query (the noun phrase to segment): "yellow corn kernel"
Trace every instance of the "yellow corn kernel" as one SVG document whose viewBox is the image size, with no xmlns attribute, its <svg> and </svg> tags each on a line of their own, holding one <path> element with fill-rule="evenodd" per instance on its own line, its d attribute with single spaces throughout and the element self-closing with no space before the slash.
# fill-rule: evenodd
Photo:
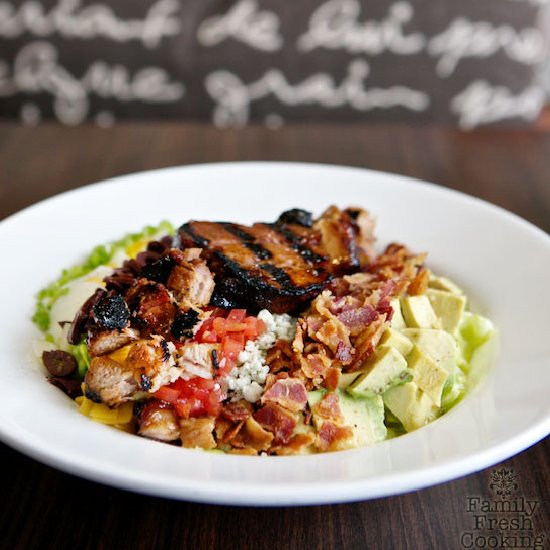
<svg viewBox="0 0 550 550">
<path fill-rule="evenodd" d="M 121 364 L 124 364 L 131 348 L 133 346 L 130 344 L 118 349 L 109 354 L 109 358 Z"/>
<path fill-rule="evenodd" d="M 75 402 L 79 405 L 81 405 L 83 401 L 86 398 L 83 396 L 79 396 L 75 398 Z"/>
<path fill-rule="evenodd" d="M 94 403 L 90 400 L 84 397 L 80 405 L 80 407 L 79 411 L 86 416 L 89 416 L 93 405 Z"/>
<path fill-rule="evenodd" d="M 124 403 L 117 409 L 118 413 L 118 419 L 117 424 L 125 424 L 129 423 L 132 419 L 133 415 L 133 403 L 131 402 Z"/>
<path fill-rule="evenodd" d="M 118 424 L 118 409 L 112 409 L 106 405 L 102 403 L 94 403 L 90 412 L 90 417 L 95 420 L 105 424 Z"/>
</svg>

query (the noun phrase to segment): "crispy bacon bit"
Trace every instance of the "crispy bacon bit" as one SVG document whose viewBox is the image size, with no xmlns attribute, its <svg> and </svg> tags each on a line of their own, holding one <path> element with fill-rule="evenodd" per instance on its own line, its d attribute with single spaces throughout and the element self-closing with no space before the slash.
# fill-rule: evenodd
<svg viewBox="0 0 550 550">
<path fill-rule="evenodd" d="M 297 412 L 304 409 L 307 402 L 307 392 L 304 383 L 300 380 L 293 378 L 279 379 L 261 396 L 261 403 L 264 404 L 270 401 L 278 404 L 291 411 Z"/>
<path fill-rule="evenodd" d="M 216 443 L 213 434 L 216 419 L 208 417 L 206 418 L 198 418 L 180 419 L 180 434 L 182 446 L 188 448 L 195 448 L 212 449 L 216 448 Z"/>
<path fill-rule="evenodd" d="M 341 450 L 354 447 L 355 446 L 353 429 L 348 426 L 338 426 L 332 422 L 326 420 L 318 430 L 315 444 L 318 449 L 324 452 L 331 451 Z"/>
<path fill-rule="evenodd" d="M 326 376 L 324 382 L 324 386 L 330 391 L 335 391 L 338 387 L 339 382 L 341 374 L 341 370 L 339 368 L 331 367 L 327 371 Z"/>
<path fill-rule="evenodd" d="M 338 422 L 343 420 L 343 418 L 340 407 L 338 394 L 334 392 L 328 392 L 323 396 L 321 400 L 312 407 L 313 414 L 324 419 L 336 421 Z"/>
<path fill-rule="evenodd" d="M 306 433 L 300 433 L 293 436 L 286 445 L 274 446 L 271 447 L 270 452 L 280 456 L 302 454 L 306 453 L 315 441 L 315 436 L 311 431 Z"/>
<path fill-rule="evenodd" d="M 346 371 L 352 372 L 360 368 L 363 364 L 373 352 L 384 332 L 389 326 L 385 315 L 382 315 L 370 324 L 356 339 L 355 344 L 356 353 L 351 364 L 347 367 Z"/>
<path fill-rule="evenodd" d="M 430 269 L 422 268 L 410 284 L 407 290 L 408 294 L 412 296 L 425 294 L 428 288 L 428 284 L 430 275 Z"/>
<path fill-rule="evenodd" d="M 301 354 L 304 349 L 304 331 L 307 335 L 307 324 L 304 320 L 299 320 L 296 327 L 296 333 L 292 345 L 292 349 L 295 354 Z"/>
<path fill-rule="evenodd" d="M 367 306 L 354 309 L 348 309 L 343 311 L 337 315 L 338 319 L 351 330 L 351 334 L 355 336 L 354 329 L 358 329 L 360 330 L 370 323 L 377 317 L 377 313 L 375 309 L 368 305 Z"/>
<path fill-rule="evenodd" d="M 229 455 L 230 454 L 249 456 L 254 456 L 258 455 L 258 451 L 250 447 L 247 447 L 243 448 L 233 448 L 228 451 Z"/>
<path fill-rule="evenodd" d="M 275 374 L 276 373 L 283 370 L 292 370 L 294 366 L 293 363 L 293 351 L 289 342 L 282 340 L 277 340 L 272 348 L 267 352 L 265 361 L 271 373 Z"/>
<path fill-rule="evenodd" d="M 229 444 L 234 437 L 235 437 L 240 430 L 244 424 L 245 420 L 235 423 L 221 416 L 216 419 L 215 426 L 215 430 L 217 441 L 223 444 Z"/>
<path fill-rule="evenodd" d="M 351 354 L 352 346 L 349 338 L 350 336 L 350 331 L 345 325 L 337 320 L 332 319 L 324 322 L 319 330 L 315 334 L 316 340 L 323 343 L 335 354 L 344 354 L 343 350 L 346 350 L 349 354 L 351 359 L 352 352 Z"/>
<path fill-rule="evenodd" d="M 241 448 L 251 448 L 260 451 L 266 451 L 270 446 L 274 438 L 273 434 L 262 427 L 253 417 L 249 417 L 244 423 L 244 425 L 231 441 L 233 446 Z"/>
<path fill-rule="evenodd" d="M 320 384 L 325 377 L 327 370 L 331 365 L 331 360 L 326 353 L 311 353 L 300 357 L 300 361 L 301 369 L 307 378 L 311 379 L 316 384 Z"/>
<path fill-rule="evenodd" d="M 250 417 L 253 411 L 252 406 L 247 400 L 241 400 L 236 402 L 230 402 L 223 405 L 221 409 L 221 416 L 232 422 L 238 422 L 243 421 Z"/>
<path fill-rule="evenodd" d="M 260 425 L 274 434 L 273 444 L 286 444 L 292 435 L 297 423 L 295 416 L 290 412 L 276 403 L 267 403 L 253 416 Z"/>
</svg>

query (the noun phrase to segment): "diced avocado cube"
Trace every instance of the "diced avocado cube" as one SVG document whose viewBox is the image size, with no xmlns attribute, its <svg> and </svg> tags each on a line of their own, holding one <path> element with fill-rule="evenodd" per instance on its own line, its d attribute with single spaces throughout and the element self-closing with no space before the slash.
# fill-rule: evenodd
<svg viewBox="0 0 550 550">
<path fill-rule="evenodd" d="M 379 343 L 381 345 L 393 347 L 395 348 L 405 357 L 409 354 L 413 347 L 412 342 L 401 333 L 391 327 L 385 331 L 382 336 Z"/>
<path fill-rule="evenodd" d="M 413 382 L 410 382 L 405 384 L 392 387 L 383 394 L 383 400 L 388 409 L 398 418 L 407 432 L 413 431 L 423 426 L 434 419 L 438 413 L 438 408 L 430 398 Z"/>
<path fill-rule="evenodd" d="M 402 314 L 400 301 L 398 297 L 390 302 L 390 304 L 393 310 L 393 315 L 390 324 L 391 328 L 397 329 L 406 328 L 406 324 Z"/>
<path fill-rule="evenodd" d="M 342 426 L 347 426 L 352 428 L 354 435 L 353 441 L 350 442 L 350 446 L 365 446 L 386 439 L 387 431 L 384 421 L 384 404 L 381 396 L 377 396 L 369 398 L 359 398 L 353 397 L 340 390 L 337 390 L 339 401 L 340 410 L 342 415 Z M 315 406 L 327 392 L 322 390 L 318 390 L 308 392 L 308 403 L 311 408 Z M 317 429 L 321 427 L 325 419 L 316 414 L 312 408 L 312 415 L 314 424 Z"/>
<path fill-rule="evenodd" d="M 431 288 L 447 292 L 458 295 L 463 295 L 464 293 L 462 289 L 457 285 L 449 279 L 445 277 L 432 277 L 427 285 Z"/>
<path fill-rule="evenodd" d="M 407 362 L 401 353 L 395 348 L 388 346 L 379 346 L 371 358 L 364 364 L 362 369 L 363 373 L 347 388 L 348 393 L 357 397 L 371 397 L 382 393 L 392 385 L 401 381 L 400 377 L 407 374 Z"/>
<path fill-rule="evenodd" d="M 401 298 L 401 310 L 407 327 L 412 328 L 427 328 L 434 329 L 441 328 L 441 324 L 436 314 L 431 305 L 429 299 L 424 295 L 419 296 L 413 296 Z"/>
<path fill-rule="evenodd" d="M 369 398 L 355 398 L 341 391 L 340 396 L 340 408 L 345 420 L 345 424 L 353 428 L 358 446 L 366 446 L 385 439 L 387 435 L 387 429 L 384 423 L 384 404 L 381 396 L 376 396 Z"/>
<path fill-rule="evenodd" d="M 448 332 L 443 330 L 415 328 L 402 329 L 402 333 L 414 343 L 422 353 L 428 356 L 449 373 L 455 372 L 457 368 L 457 358 L 458 350 L 456 342 L 452 335 Z"/>
<path fill-rule="evenodd" d="M 441 367 L 432 359 L 427 355 L 420 351 L 418 347 L 414 345 L 413 349 L 407 359 L 408 366 L 413 375 L 413 381 L 424 393 L 429 396 L 437 407 L 441 407 L 441 400 L 443 388 L 449 375 L 447 371 Z"/>
<path fill-rule="evenodd" d="M 338 384 L 338 388 L 343 390 L 347 388 L 354 380 L 358 378 L 362 371 L 354 371 L 356 372 L 346 373 L 342 373 L 340 376 Z"/>
<path fill-rule="evenodd" d="M 454 294 L 445 291 L 433 289 L 428 289 L 426 294 L 434 311 L 441 322 L 442 328 L 450 332 L 454 332 L 460 324 L 466 305 L 466 297 L 462 295 Z"/>
</svg>

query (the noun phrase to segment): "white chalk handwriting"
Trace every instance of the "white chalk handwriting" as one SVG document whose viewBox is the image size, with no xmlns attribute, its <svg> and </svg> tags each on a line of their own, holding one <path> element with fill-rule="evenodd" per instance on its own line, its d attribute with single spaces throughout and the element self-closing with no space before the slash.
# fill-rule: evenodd
<svg viewBox="0 0 550 550">
<path fill-rule="evenodd" d="M 541 88 L 532 86 L 526 88 L 519 93 L 515 94 L 508 88 L 501 86 L 494 86 L 485 80 L 476 80 L 467 86 L 467 88 L 454 97 L 451 102 L 451 111 L 457 115 L 460 127 L 466 130 L 471 130 L 481 125 L 493 123 L 508 119 L 517 118 L 532 122 L 537 116 L 545 101 L 545 93 Z"/>
<path fill-rule="evenodd" d="M 446 77 L 452 74 L 461 60 L 465 58 L 487 58 L 501 51 L 511 59 L 523 64 L 533 64 L 541 61 L 546 53 L 546 45 L 542 32 L 535 28 L 527 28 L 518 31 L 507 25 L 495 26 L 489 22 L 477 21 L 471 21 L 465 18 L 457 18 L 451 22 L 447 29 L 432 38 L 429 43 L 427 50 L 430 55 L 439 59 L 436 65 L 436 70 L 439 76 Z"/>
<path fill-rule="evenodd" d="M 175 0 L 158 0 L 150 5 L 143 19 L 125 19 L 117 16 L 109 5 L 100 3 L 83 5 L 81 0 L 59 0 L 49 9 L 36 1 L 28 0 L 20 3 L 18 7 L 6 1 L 0 1 L 0 38 L 16 38 L 26 33 L 36 37 L 44 38 L 58 35 L 67 38 L 89 39 L 101 37 L 117 42 L 139 41 L 147 48 L 152 49 L 157 47 L 163 38 L 178 35 L 181 30 L 180 20 L 175 15 L 179 8 L 179 2 Z"/>
<path fill-rule="evenodd" d="M 386 88 L 366 88 L 365 84 L 370 70 L 368 63 L 363 60 L 357 59 L 350 62 L 345 76 L 340 83 L 336 82 L 332 75 L 325 73 L 316 73 L 297 83 L 291 84 L 279 69 L 269 69 L 258 80 L 246 84 L 237 75 L 225 70 L 214 71 L 206 77 L 205 88 L 216 103 L 213 113 L 213 123 L 220 127 L 245 125 L 249 120 L 250 108 L 253 102 L 272 95 L 283 105 L 291 107 L 301 105 L 316 105 L 329 109 L 347 106 L 357 111 L 366 111 L 399 107 L 418 112 L 426 110 L 431 102 L 427 93 L 402 86 L 394 86 Z"/>
<path fill-rule="evenodd" d="M 336 49 L 341 49 L 354 54 L 361 53 L 376 55 L 386 51 L 401 55 L 411 55 L 422 51 L 426 42 L 426 37 L 421 33 L 407 33 L 403 27 L 413 18 L 414 10 L 410 3 L 401 1 L 390 5 L 387 16 L 379 21 L 371 20 L 360 22 L 361 5 L 358 0 L 329 0 L 318 8 L 310 17 L 308 30 L 300 36 L 297 42 L 297 48 L 301 51 L 310 51 L 317 48 Z"/>
<path fill-rule="evenodd" d="M 214 46 L 229 38 L 242 42 L 252 48 L 263 51 L 274 51 L 280 49 L 283 44 L 283 39 L 279 31 L 280 19 L 275 13 L 265 10 L 259 10 L 256 0 L 240 0 L 231 7 L 225 14 L 212 16 L 204 20 L 199 26 L 197 32 L 197 40 L 204 46 Z"/>
<path fill-rule="evenodd" d="M 19 93 L 30 94 L 47 93 L 53 97 L 53 111 L 59 121 L 68 125 L 74 125 L 83 122 L 89 114 L 89 95 L 94 94 L 102 98 L 111 98 L 121 101 L 139 101 L 147 103 L 162 103 L 179 101 L 184 95 L 184 86 L 178 82 L 172 82 L 165 70 L 157 67 L 144 67 L 131 74 L 128 68 L 121 65 L 112 65 L 100 60 L 93 62 L 80 78 L 72 74 L 59 63 L 58 52 L 52 44 L 44 41 L 37 41 L 29 44 L 22 48 L 15 58 L 11 76 L 8 64 L 0 59 L 0 96 L 7 96 Z"/>
</svg>

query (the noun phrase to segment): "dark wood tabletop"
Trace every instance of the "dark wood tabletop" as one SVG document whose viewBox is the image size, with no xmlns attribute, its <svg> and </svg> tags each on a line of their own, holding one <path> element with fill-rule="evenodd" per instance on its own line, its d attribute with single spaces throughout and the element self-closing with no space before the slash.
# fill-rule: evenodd
<svg viewBox="0 0 550 550">
<path fill-rule="evenodd" d="M 4 465 L 0 499 L 0 549 L 183 548 L 300 548 L 458 549 L 463 548 L 550 548 L 549 479 L 550 438 L 546 439 L 505 462 L 469 476 L 409 494 L 357 503 L 293 508 L 249 508 L 195 504 L 133 494 L 61 473 L 0 444 L 0 456 Z M 411 175 L 474 195 L 513 211 L 543 229 L 550 232 L 550 133 L 539 130 L 487 130 L 468 134 L 434 127 L 306 125 L 270 130 L 258 127 L 223 131 L 195 124 L 125 124 L 105 129 L 89 126 L 67 129 L 52 124 L 28 129 L 4 122 L 0 126 L 0 219 L 51 195 L 117 175 L 154 168 L 195 163 L 241 160 L 277 160 L 319 162 L 359 166 Z M 530 516 L 525 509 L 488 511 L 480 521 L 471 507 L 473 497 L 492 504 L 498 499 L 490 476 L 505 467 L 514 477 L 514 503 L 538 503 Z M 487 525 L 487 518 L 495 518 L 500 522 Z"/>
</svg>

